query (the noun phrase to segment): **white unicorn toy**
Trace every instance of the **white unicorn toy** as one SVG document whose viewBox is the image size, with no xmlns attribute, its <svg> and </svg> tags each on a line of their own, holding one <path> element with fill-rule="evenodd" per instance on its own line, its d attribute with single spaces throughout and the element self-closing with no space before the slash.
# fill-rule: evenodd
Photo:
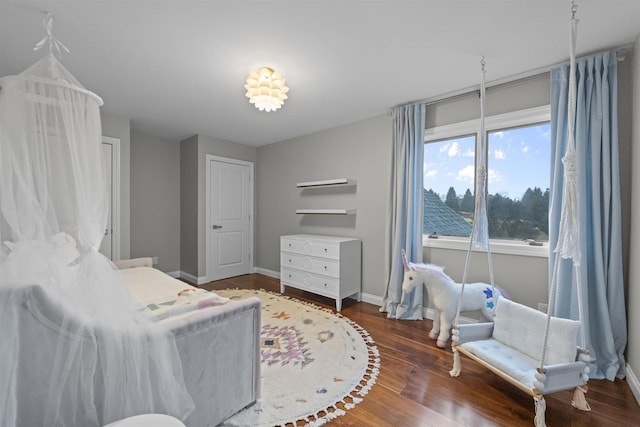
<svg viewBox="0 0 640 427">
<path fill-rule="evenodd" d="M 402 287 L 404 293 L 412 292 L 416 287 L 424 284 L 434 308 L 433 327 L 429 334 L 430 339 L 437 339 L 437 347 L 445 348 L 450 335 L 450 330 L 456 314 L 458 302 L 461 293 L 462 285 L 456 282 L 444 273 L 444 267 L 428 264 L 408 263 L 404 249 L 402 255 L 405 272 Z M 460 311 L 480 310 L 486 319 L 492 321 L 494 304 L 503 293 L 494 286 L 495 298 L 490 284 L 479 283 L 466 283 L 464 291 Z"/>
</svg>

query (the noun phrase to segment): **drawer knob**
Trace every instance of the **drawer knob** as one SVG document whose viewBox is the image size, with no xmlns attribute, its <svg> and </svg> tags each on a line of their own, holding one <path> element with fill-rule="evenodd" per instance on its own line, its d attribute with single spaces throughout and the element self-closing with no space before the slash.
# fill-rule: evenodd
<svg viewBox="0 0 640 427">
<path fill-rule="evenodd" d="M 328 251 L 327 248 L 324 248 L 324 252 L 326 253 Z"/>
<path fill-rule="evenodd" d="M 291 263 L 292 261 L 293 260 L 289 259 L 288 262 Z"/>
<path fill-rule="evenodd" d="M 292 246 L 290 242 L 288 245 L 290 248 Z"/>
<path fill-rule="evenodd" d="M 325 282 L 324 285 L 325 289 L 327 286 L 327 284 Z"/>
<path fill-rule="evenodd" d="M 325 265 L 324 268 L 326 271 L 328 267 Z"/>
<path fill-rule="evenodd" d="M 292 276 L 293 275 L 289 274 L 288 277 L 291 278 Z"/>
</svg>

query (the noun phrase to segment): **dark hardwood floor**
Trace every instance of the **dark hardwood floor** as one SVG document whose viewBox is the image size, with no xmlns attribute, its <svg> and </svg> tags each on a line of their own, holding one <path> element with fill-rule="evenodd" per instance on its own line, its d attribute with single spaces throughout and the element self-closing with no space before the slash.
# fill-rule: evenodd
<svg viewBox="0 0 640 427">
<path fill-rule="evenodd" d="M 463 425 L 476 427 L 493 426 L 533 426 L 534 407 L 532 398 L 463 356 L 462 360 L 463 374 L 458 378 L 451 378 L 448 373 L 452 363 L 451 348 L 439 349 L 428 336 L 432 321 L 406 321 L 390 320 L 373 305 L 346 299 L 341 312 L 367 330 L 374 339 L 380 352 L 381 370 L 376 383 L 361 403 L 341 417 L 328 424 L 334 426 L 431 426 L 442 427 Z M 549 427 L 582 426 L 640 426 L 640 408 L 625 380 L 590 380 L 587 399 L 593 411 L 584 413 L 570 407 L 572 392 L 566 391 L 545 396 L 547 404 L 546 420 Z M 252 274 L 208 283 L 201 286 L 206 289 L 243 288 L 279 291 L 279 280 L 262 275 Z M 333 300 L 287 287 L 286 294 L 304 300 L 335 309 Z"/>
</svg>

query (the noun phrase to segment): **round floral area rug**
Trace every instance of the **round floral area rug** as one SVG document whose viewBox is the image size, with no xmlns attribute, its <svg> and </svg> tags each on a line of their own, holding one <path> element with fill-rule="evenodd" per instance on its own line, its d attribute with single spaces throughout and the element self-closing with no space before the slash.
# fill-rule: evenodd
<svg viewBox="0 0 640 427">
<path fill-rule="evenodd" d="M 241 299 L 253 296 L 259 297 L 262 303 L 261 362 L 261 397 L 258 402 L 225 421 L 222 426 L 271 426 L 298 425 L 319 426 L 341 415 L 361 401 L 375 382 L 379 372 L 380 364 L 379 352 L 368 333 L 357 324 L 343 316 L 313 304 L 266 291 L 238 289 L 215 291 L 218 295 L 232 299 Z"/>
</svg>

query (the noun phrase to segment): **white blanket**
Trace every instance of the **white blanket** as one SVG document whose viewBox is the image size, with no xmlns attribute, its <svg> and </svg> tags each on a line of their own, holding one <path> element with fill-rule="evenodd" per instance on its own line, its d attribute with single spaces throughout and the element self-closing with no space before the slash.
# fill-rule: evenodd
<svg viewBox="0 0 640 427">
<path fill-rule="evenodd" d="M 227 303 L 230 299 L 219 296 L 212 292 L 197 288 L 174 278 L 158 270 L 148 267 L 139 267 L 119 270 L 132 296 L 138 303 L 144 314 L 154 319 L 159 320 Z"/>
</svg>

